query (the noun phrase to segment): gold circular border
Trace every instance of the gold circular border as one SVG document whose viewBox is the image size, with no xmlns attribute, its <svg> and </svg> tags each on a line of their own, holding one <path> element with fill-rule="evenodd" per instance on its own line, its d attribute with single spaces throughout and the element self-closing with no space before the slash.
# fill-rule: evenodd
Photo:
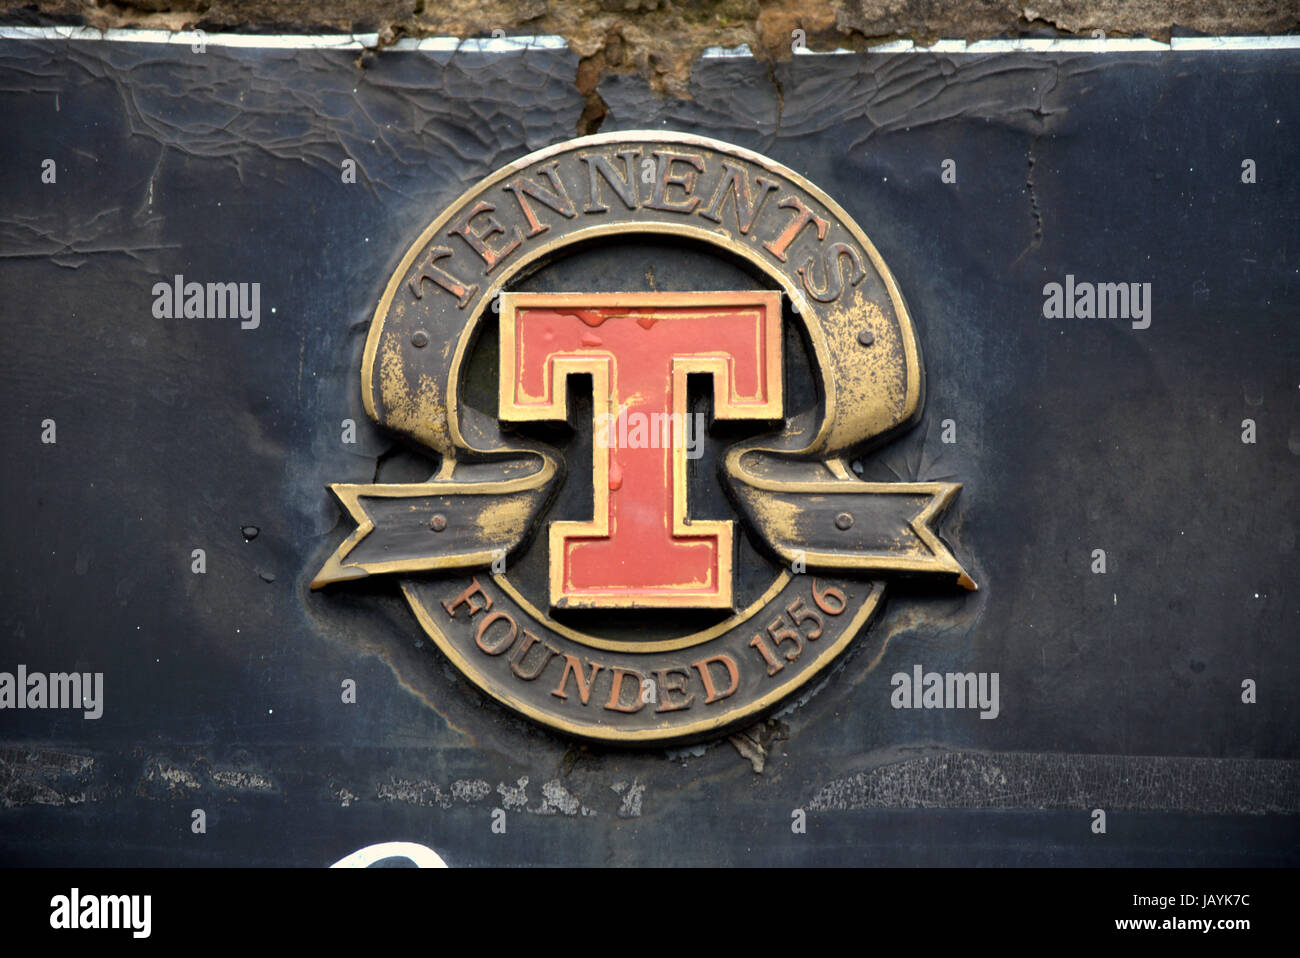
<svg viewBox="0 0 1300 958">
<path fill-rule="evenodd" d="M 907 389 L 903 421 L 919 409 L 922 387 L 919 345 L 911 316 L 891 271 L 864 231 L 838 203 L 801 175 L 768 157 L 723 141 L 672 131 L 624 131 L 572 139 L 535 151 L 501 168 L 464 192 L 418 236 L 394 271 L 372 318 L 363 354 L 361 383 L 363 407 L 372 420 L 380 421 L 374 402 L 373 367 L 392 299 L 416 257 L 466 202 L 504 179 L 543 160 L 588 146 L 625 142 L 662 142 L 692 145 L 748 160 L 789 180 L 820 202 L 862 246 L 888 291 L 900 329 L 907 372 Z M 845 649 L 876 611 L 886 588 L 879 580 L 837 641 L 823 652 L 821 663 L 739 709 L 678 728 L 617 731 L 571 723 L 506 694 L 499 694 L 478 680 L 480 674 L 446 637 L 405 581 L 401 590 L 426 633 L 461 672 L 500 703 L 544 725 L 583 738 L 615 742 L 653 742 L 703 734 L 731 724 L 768 707 L 808 682 Z M 447 397 L 448 429 L 454 443 L 465 446 L 458 424 L 458 379 L 468 346 L 492 294 L 521 271 L 559 249 L 588 238 L 615 233 L 667 233 L 692 236 L 748 260 L 778 282 L 802 314 L 807 305 L 793 282 L 775 272 L 750 248 L 700 227 L 670 227 L 666 224 L 617 224 L 612 228 L 584 228 L 540 246 L 533 255 L 514 262 L 484 289 L 478 305 L 465 320 L 449 370 Z M 555 623 L 546 626 L 582 644 L 621 652 L 627 643 L 596 639 Z M 643 645 L 641 651 L 666 651 L 665 642 L 698 645 L 723 633 L 710 630 L 677 639 Z M 761 599 L 721 626 L 733 627 L 765 607 Z M 828 406 L 815 442 L 832 427 L 834 416 L 829 395 Z M 815 356 L 826 349 L 819 332 L 804 324 L 814 342 Z M 783 589 L 790 574 L 783 570 L 772 588 Z M 512 595 L 524 610 L 534 614 L 530 603 Z M 444 457 L 443 470 L 455 462 L 452 456 Z"/>
</svg>

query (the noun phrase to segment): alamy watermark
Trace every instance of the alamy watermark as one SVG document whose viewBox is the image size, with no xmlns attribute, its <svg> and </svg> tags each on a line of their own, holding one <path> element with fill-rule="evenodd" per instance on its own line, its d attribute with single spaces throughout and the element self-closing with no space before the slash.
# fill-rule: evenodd
<svg viewBox="0 0 1300 958">
<path fill-rule="evenodd" d="M 0 672 L 0 709 L 83 709 L 83 719 L 96 720 L 103 715 L 103 673 L 52 673 L 28 672 L 25 665 L 19 663 L 15 673 Z"/>
<path fill-rule="evenodd" d="M 153 286 L 151 294 L 155 297 L 152 309 L 155 319 L 179 319 L 183 318 L 214 319 L 239 318 L 241 329 L 256 329 L 260 324 L 260 283 L 234 282 L 185 282 L 183 275 L 176 274 L 171 283 L 160 281 Z"/>
<path fill-rule="evenodd" d="M 703 453 L 703 438 L 705 430 L 705 414 L 630 411 L 621 405 L 616 413 L 601 412 L 595 418 L 596 431 L 595 440 L 597 448 L 607 449 L 612 447 L 631 449 L 643 448 L 663 449 L 684 447 L 687 459 L 699 459 Z"/>
<path fill-rule="evenodd" d="M 1148 329 L 1151 323 L 1152 283 L 1108 283 L 1076 282 L 1073 274 L 1067 274 L 1065 284 L 1050 282 L 1043 287 L 1043 317 L 1050 319 L 1116 319 L 1131 320 L 1133 329 Z"/>
<path fill-rule="evenodd" d="M 118 895 L 84 895 L 74 886 L 68 895 L 56 895 L 51 900 L 50 928 L 58 930 L 100 929 L 130 929 L 134 938 L 149 938 L 151 933 L 151 896 L 146 894 Z"/>
<path fill-rule="evenodd" d="M 952 673 L 923 672 L 923 665 L 915 664 L 911 673 L 897 672 L 891 678 L 891 706 L 896 709 L 931 708 L 942 709 L 980 709 L 980 719 L 995 719 L 1000 712 L 999 693 L 999 672 L 982 672 Z"/>
</svg>

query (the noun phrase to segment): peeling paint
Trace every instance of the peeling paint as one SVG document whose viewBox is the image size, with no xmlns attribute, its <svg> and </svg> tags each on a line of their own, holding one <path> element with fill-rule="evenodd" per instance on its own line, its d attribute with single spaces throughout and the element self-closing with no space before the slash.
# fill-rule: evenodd
<svg viewBox="0 0 1300 958">
<path fill-rule="evenodd" d="M 1293 814 L 1300 811 L 1300 762 L 1279 760 L 1025 753 L 940 752 L 886 764 L 821 786 L 806 805 L 809 810 L 848 810 L 874 808 L 1116 809 L 1224 814 Z"/>
<path fill-rule="evenodd" d="M 535 813 L 546 815 L 559 813 L 568 816 L 590 816 L 596 813 L 582 805 L 576 797 L 564 787 L 557 778 L 542 784 L 543 802 L 538 808 L 529 810 Z"/>
<path fill-rule="evenodd" d="M 465 780 L 453 782 L 450 789 L 453 799 L 470 804 L 475 804 L 487 798 L 492 792 L 492 787 L 484 780 L 474 779 L 476 780 Z"/>
<path fill-rule="evenodd" d="M 157 759 L 151 759 L 146 766 L 142 781 L 147 782 L 160 782 L 165 785 L 168 793 L 174 794 L 189 790 L 198 790 L 203 786 L 193 773 L 183 768 L 165 763 Z"/>
<path fill-rule="evenodd" d="M 637 782 L 629 783 L 622 781 L 610 785 L 611 790 L 622 796 L 622 801 L 617 815 L 621 818 L 631 818 L 640 817 L 642 813 L 642 801 L 646 786 Z"/>
<path fill-rule="evenodd" d="M 95 761 L 93 757 L 49 749 L 0 746 L 0 807 L 11 808 L 33 805 L 63 806 L 84 803 L 87 799 L 87 787 L 95 770 Z"/>
<path fill-rule="evenodd" d="M 504 783 L 498 784 L 497 791 L 502 797 L 502 807 L 507 810 L 521 810 L 526 809 L 528 801 L 526 789 L 529 781 L 527 775 L 518 779 L 515 786 L 508 786 Z"/>
<path fill-rule="evenodd" d="M 232 770 L 217 770 L 212 773 L 211 778 L 219 786 L 224 788 L 251 791 L 264 791 L 273 790 L 275 786 L 273 781 L 269 777 L 255 773 Z"/>
</svg>

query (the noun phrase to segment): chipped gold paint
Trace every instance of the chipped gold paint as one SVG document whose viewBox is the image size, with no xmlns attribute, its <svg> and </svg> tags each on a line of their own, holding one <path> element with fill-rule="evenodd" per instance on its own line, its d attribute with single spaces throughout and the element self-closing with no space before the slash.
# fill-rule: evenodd
<svg viewBox="0 0 1300 958">
<path fill-rule="evenodd" d="M 488 537 L 515 537 L 526 528 L 530 515 L 527 500 L 516 496 L 510 496 L 486 502 L 480 509 L 474 520 L 481 532 Z"/>
</svg>

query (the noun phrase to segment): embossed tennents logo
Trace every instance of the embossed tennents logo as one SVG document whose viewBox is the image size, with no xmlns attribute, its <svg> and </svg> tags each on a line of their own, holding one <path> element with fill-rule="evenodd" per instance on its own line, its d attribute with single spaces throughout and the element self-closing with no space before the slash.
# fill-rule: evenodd
<svg viewBox="0 0 1300 958">
<path fill-rule="evenodd" d="M 365 410 L 380 425 L 439 454 L 441 462 L 428 482 L 404 484 L 336 484 L 331 488 L 359 525 L 320 570 L 312 587 L 382 573 L 397 574 L 416 617 L 444 654 L 479 687 L 507 706 L 555 729 L 594 739 L 649 742 L 700 736 L 753 716 L 807 683 L 845 648 L 876 611 L 888 572 L 928 574 L 971 588 L 975 586 L 930 526 L 960 488 L 945 482 L 864 482 L 846 466 L 849 459 L 877 438 L 916 421 L 922 404 L 922 367 L 911 319 L 887 267 L 863 232 L 835 203 L 792 171 L 747 150 L 699 137 L 651 132 L 607 134 L 563 143 L 516 161 L 470 190 L 418 238 L 389 282 L 370 328 L 361 370 Z M 530 292 L 519 288 L 544 264 L 604 242 L 661 244 L 665 234 L 758 278 L 755 289 L 719 292 Z M 490 409 L 469 399 L 471 381 L 484 378 L 484 342 L 496 343 L 498 387 Z M 818 378 L 814 399 L 793 403 L 786 377 Z M 569 395 L 590 395 L 590 416 L 573 422 Z"/>
</svg>

